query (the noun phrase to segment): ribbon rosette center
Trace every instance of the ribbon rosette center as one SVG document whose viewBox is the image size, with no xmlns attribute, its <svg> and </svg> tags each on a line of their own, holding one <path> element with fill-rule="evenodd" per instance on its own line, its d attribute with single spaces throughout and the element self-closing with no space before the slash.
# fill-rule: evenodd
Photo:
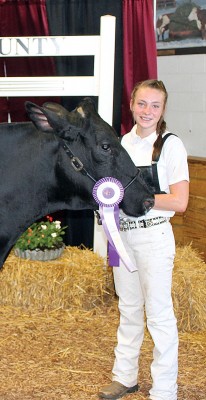
<svg viewBox="0 0 206 400">
<path fill-rule="evenodd" d="M 117 205 L 122 201 L 124 194 L 124 189 L 122 185 L 117 179 L 111 177 L 107 177 L 99 180 L 95 185 L 93 189 L 93 196 L 97 203 L 101 206 L 109 206 L 109 207 Z"/>
<path fill-rule="evenodd" d="M 109 187 L 110 188 L 106 188 L 103 190 L 103 194 L 104 198 L 109 199 L 110 199 L 114 196 L 115 192 L 114 189 Z"/>
</svg>

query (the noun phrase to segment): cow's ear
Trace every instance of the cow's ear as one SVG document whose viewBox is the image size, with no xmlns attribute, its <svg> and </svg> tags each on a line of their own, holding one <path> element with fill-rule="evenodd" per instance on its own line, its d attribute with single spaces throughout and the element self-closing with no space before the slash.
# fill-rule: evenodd
<svg viewBox="0 0 206 400">
<path fill-rule="evenodd" d="M 50 110 L 61 116 L 62 116 L 66 113 L 67 113 L 66 109 L 61 105 L 57 103 L 51 102 L 47 102 L 43 104 L 42 108 L 45 108 Z"/>
<path fill-rule="evenodd" d="M 25 107 L 29 116 L 31 120 L 37 128 L 44 132 L 53 132 L 58 135 L 66 139 L 66 136 L 73 137 L 71 136 L 76 136 L 77 133 L 84 132 L 85 126 L 85 119 L 80 113 L 76 112 L 69 112 L 63 107 L 59 104 L 53 103 L 45 103 L 42 107 L 28 101 L 25 103 Z"/>
<path fill-rule="evenodd" d="M 80 131 L 84 124 L 84 119 L 80 114 L 71 112 L 70 114 L 65 108 L 60 105 L 56 103 L 45 103 L 42 107 L 30 102 L 26 102 L 25 107 L 30 118 L 37 128 L 45 132 L 53 132 L 61 136 L 65 136 L 63 132 L 66 132 L 67 130 L 72 131 L 68 128 L 78 128 Z M 76 130 L 74 129 L 73 132 L 75 135 Z"/>
<path fill-rule="evenodd" d="M 82 100 L 81 101 L 76 109 L 77 112 L 81 114 L 83 118 L 85 118 L 96 115 L 97 117 L 98 115 L 94 101 L 89 97 L 86 97 Z"/>
<path fill-rule="evenodd" d="M 25 107 L 28 115 L 31 120 L 37 128 L 45 132 L 53 132 L 53 128 L 49 122 L 47 117 L 43 111 L 43 108 L 31 102 L 27 101 L 25 103 Z"/>
</svg>

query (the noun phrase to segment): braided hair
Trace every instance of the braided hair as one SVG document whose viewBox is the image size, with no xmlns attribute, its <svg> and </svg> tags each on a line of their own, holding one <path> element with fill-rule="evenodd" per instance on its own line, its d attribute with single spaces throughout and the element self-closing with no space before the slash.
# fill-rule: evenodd
<svg viewBox="0 0 206 400">
<path fill-rule="evenodd" d="M 136 92 L 141 88 L 147 88 L 147 87 L 155 89 L 160 91 L 163 92 L 164 96 L 164 110 L 167 102 L 168 95 L 167 91 L 162 81 L 156 80 L 150 79 L 152 80 L 147 80 L 140 82 L 137 83 L 134 88 L 131 94 L 131 100 L 133 104 L 135 100 Z M 162 134 L 166 131 L 166 123 L 164 119 L 164 118 L 163 114 L 158 121 L 156 130 L 157 138 L 154 144 L 153 149 L 153 158 L 152 156 L 153 161 L 158 157 L 161 151 L 163 144 Z"/>
</svg>

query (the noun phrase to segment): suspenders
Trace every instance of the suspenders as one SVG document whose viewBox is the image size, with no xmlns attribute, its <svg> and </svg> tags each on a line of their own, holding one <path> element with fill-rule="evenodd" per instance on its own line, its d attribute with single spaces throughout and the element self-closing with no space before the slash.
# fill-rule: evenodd
<svg viewBox="0 0 206 400">
<path fill-rule="evenodd" d="M 178 136 L 173 133 L 167 133 L 162 139 L 162 148 L 163 147 L 164 144 L 167 138 L 172 135 L 174 136 Z M 158 162 L 160 157 L 161 151 L 162 149 L 161 147 L 160 153 L 159 154 L 153 162 Z"/>
<path fill-rule="evenodd" d="M 157 164 L 159 160 L 161 153 L 161 151 L 160 151 L 159 155 L 152 161 L 152 166 L 151 166 L 152 171 L 153 183 L 154 189 L 156 194 L 161 193 L 159 182 L 157 168 Z M 176 136 L 178 136 L 172 133 L 167 133 L 162 139 L 162 148 L 160 149 L 162 150 L 164 144 L 167 138 L 172 135 Z"/>
<path fill-rule="evenodd" d="M 172 133 L 168 133 L 163 137 L 162 146 L 162 147 L 159 154 L 152 163 L 152 164 L 153 165 L 137 167 L 139 168 L 142 174 L 143 178 L 146 182 L 149 187 L 152 191 L 153 193 L 158 194 L 163 193 L 165 192 L 161 192 L 159 182 L 157 168 L 157 164 L 159 160 L 162 148 L 167 138 L 172 135 L 176 136 L 176 135 Z"/>
</svg>

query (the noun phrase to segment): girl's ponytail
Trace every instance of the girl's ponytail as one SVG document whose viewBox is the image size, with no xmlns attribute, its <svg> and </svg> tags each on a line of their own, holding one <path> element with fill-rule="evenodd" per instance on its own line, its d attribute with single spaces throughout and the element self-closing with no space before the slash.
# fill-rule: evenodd
<svg viewBox="0 0 206 400">
<path fill-rule="evenodd" d="M 162 134 L 166 131 L 166 123 L 163 116 L 162 115 L 160 119 L 158 122 L 156 131 L 157 137 L 157 138 L 153 146 L 153 150 L 152 161 L 156 161 L 158 158 L 161 152 L 163 144 Z"/>
</svg>

